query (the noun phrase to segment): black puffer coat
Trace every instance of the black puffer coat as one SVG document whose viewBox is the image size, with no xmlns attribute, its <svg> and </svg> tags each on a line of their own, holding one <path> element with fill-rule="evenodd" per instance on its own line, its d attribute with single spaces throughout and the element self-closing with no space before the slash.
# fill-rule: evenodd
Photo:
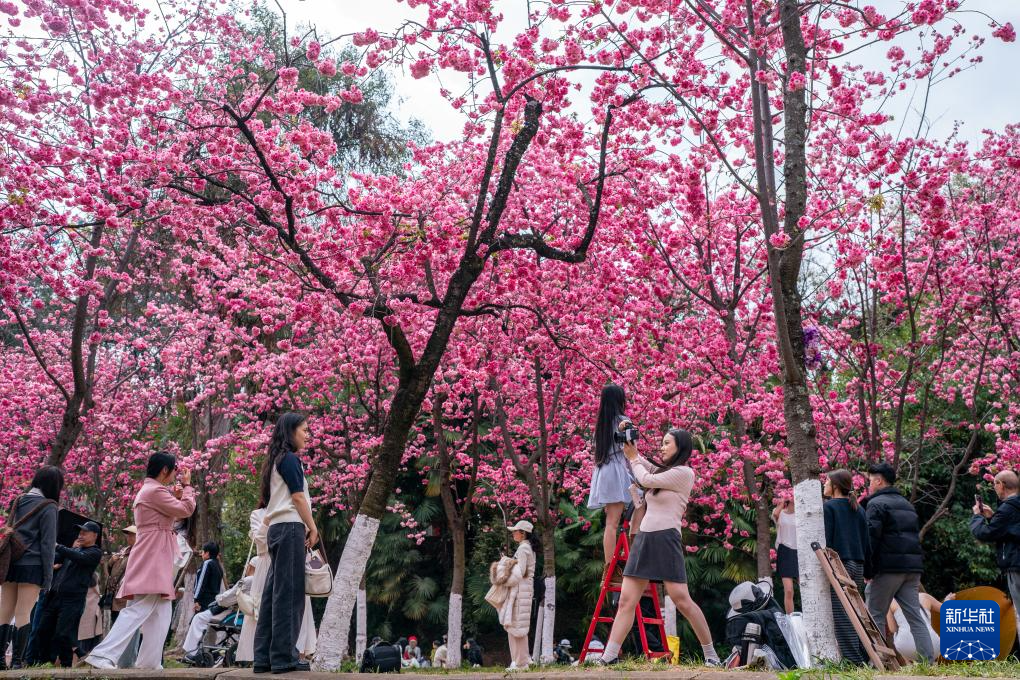
<svg viewBox="0 0 1020 680">
<path fill-rule="evenodd" d="M 923 569 L 923 555 L 919 535 L 919 519 L 915 509 L 896 487 L 886 487 L 876 492 L 868 499 L 866 510 L 871 552 L 871 574 L 864 574 L 868 577 L 884 573 L 921 573 Z"/>
</svg>

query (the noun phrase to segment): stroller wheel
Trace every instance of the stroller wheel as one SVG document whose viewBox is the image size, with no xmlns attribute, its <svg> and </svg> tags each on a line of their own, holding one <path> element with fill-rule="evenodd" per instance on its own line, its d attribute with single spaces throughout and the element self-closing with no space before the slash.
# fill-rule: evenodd
<svg viewBox="0 0 1020 680">
<path fill-rule="evenodd" d="M 223 667 L 233 667 L 236 665 L 235 658 L 235 654 L 236 648 L 232 647 L 227 649 L 224 653 L 223 658 Z"/>
</svg>

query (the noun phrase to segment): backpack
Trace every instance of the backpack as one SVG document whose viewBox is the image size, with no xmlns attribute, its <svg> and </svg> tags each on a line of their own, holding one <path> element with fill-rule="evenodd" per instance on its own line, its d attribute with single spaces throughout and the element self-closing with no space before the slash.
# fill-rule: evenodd
<svg viewBox="0 0 1020 680">
<path fill-rule="evenodd" d="M 10 566 L 23 556 L 27 549 L 17 532 L 17 528 L 41 510 L 56 504 L 52 499 L 45 499 L 22 517 L 16 521 L 12 523 L 17 503 L 24 497 L 18 497 L 11 504 L 6 523 L 4 527 L 0 528 L 0 584 L 4 583 Z"/>
<path fill-rule="evenodd" d="M 394 672 L 399 673 L 401 668 L 401 655 L 395 646 L 386 642 L 381 642 L 365 650 L 362 660 L 360 673 L 373 673 Z"/>
</svg>

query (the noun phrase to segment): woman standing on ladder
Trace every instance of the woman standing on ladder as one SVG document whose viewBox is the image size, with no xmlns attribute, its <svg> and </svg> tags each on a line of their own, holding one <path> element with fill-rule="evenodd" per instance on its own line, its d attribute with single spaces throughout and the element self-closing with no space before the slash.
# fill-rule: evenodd
<svg viewBox="0 0 1020 680">
<path fill-rule="evenodd" d="M 631 501 L 630 488 L 633 483 L 633 478 L 621 445 L 614 436 L 622 422 L 629 420 L 624 413 L 626 400 L 623 388 L 611 382 L 602 389 L 595 431 L 595 469 L 592 476 L 590 493 L 587 505 L 589 509 L 605 509 L 603 541 L 604 561 L 607 567 L 611 561 L 615 550 L 620 523 L 627 503 Z M 636 513 L 632 521 L 633 526 L 640 525 L 640 514 Z"/>
<path fill-rule="evenodd" d="M 660 451 L 662 463 L 654 466 L 638 454 L 634 443 L 623 444 L 623 449 L 637 482 L 648 491 L 645 496 L 646 510 L 625 567 L 620 601 L 605 651 L 595 663 L 601 665 L 617 663 L 622 642 L 631 629 L 636 608 L 650 581 L 662 581 L 666 591 L 679 611 L 690 623 L 702 647 L 706 665 L 719 666 L 721 662 L 714 648 L 710 630 L 701 608 L 691 599 L 688 587 L 680 528 L 695 478 L 694 471 L 686 465 L 692 455 L 693 443 L 690 433 L 679 429 L 672 429 L 663 437 Z"/>
</svg>

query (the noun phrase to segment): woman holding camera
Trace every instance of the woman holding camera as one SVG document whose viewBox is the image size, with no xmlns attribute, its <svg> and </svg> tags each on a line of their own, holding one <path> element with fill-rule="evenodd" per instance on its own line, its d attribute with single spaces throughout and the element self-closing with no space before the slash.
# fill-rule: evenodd
<svg viewBox="0 0 1020 680">
<path fill-rule="evenodd" d="M 179 550 L 173 529 L 174 521 L 192 516 L 196 506 L 195 492 L 191 485 L 191 473 L 189 469 L 180 470 L 180 484 L 178 484 L 178 462 L 175 456 L 167 452 L 157 452 L 148 457 L 146 477 L 134 500 L 133 511 L 137 536 L 117 597 L 130 600 L 130 604 L 122 611 L 105 639 L 83 661 L 95 669 L 114 669 L 133 641 L 136 633 L 140 631 L 142 637 L 134 667 L 161 671 L 163 646 L 171 623 L 172 603 L 176 596 L 174 581 L 174 563 Z"/>
<path fill-rule="evenodd" d="M 640 525 L 640 532 L 634 541 L 625 568 L 620 602 L 605 651 L 596 663 L 604 666 L 617 662 L 622 642 L 632 628 L 635 610 L 650 581 L 661 581 L 679 611 L 690 623 L 702 647 L 706 665 L 719 666 L 721 662 L 714 648 L 710 631 L 702 609 L 691 599 L 688 587 L 680 528 L 695 478 L 693 470 L 687 465 L 693 451 L 693 439 L 687 431 L 672 428 L 662 439 L 660 464 L 654 465 L 639 455 L 634 443 L 625 443 L 622 448 L 638 483 L 646 489 L 646 511 Z"/>
<path fill-rule="evenodd" d="M 631 501 L 630 489 L 633 479 L 621 445 L 616 439 L 622 423 L 629 420 L 624 413 L 626 402 L 624 390 L 618 385 L 610 383 L 602 389 L 595 431 L 595 469 L 592 476 L 590 493 L 587 505 L 589 509 L 605 509 L 605 520 L 603 538 L 604 561 L 608 565 L 611 561 L 615 549 L 619 527 L 626 504 Z"/>
</svg>

